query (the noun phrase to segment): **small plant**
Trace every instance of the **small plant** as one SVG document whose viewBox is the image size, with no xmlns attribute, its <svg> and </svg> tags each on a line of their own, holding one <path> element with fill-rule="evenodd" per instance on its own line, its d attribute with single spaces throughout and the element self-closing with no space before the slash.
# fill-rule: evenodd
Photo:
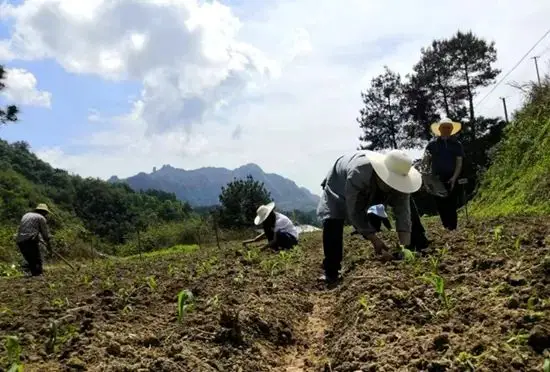
<svg viewBox="0 0 550 372">
<path fill-rule="evenodd" d="M 14 277 L 21 276 L 22 274 L 17 268 L 15 264 L 10 265 L 8 264 L 0 263 L 0 277 Z"/>
<path fill-rule="evenodd" d="M 23 372 L 23 365 L 20 361 L 21 352 L 21 348 L 18 337 L 14 336 L 7 336 L 5 342 L 5 348 L 7 352 L 8 356 L 8 361 L 10 365 L 8 372 Z"/>
<path fill-rule="evenodd" d="M 445 283 L 443 278 L 439 275 L 432 273 L 428 275 L 424 275 L 422 278 L 427 282 L 433 285 L 434 289 L 436 292 L 440 300 L 444 306 L 447 311 L 450 309 L 450 302 L 445 289 Z"/>
<path fill-rule="evenodd" d="M 91 285 L 92 281 L 92 279 L 90 275 L 86 274 L 82 277 L 82 279 L 83 283 L 87 285 Z"/>
<path fill-rule="evenodd" d="M 157 283 L 155 277 L 153 276 L 148 276 L 146 279 L 147 284 L 151 292 L 153 292 L 155 291 L 157 287 Z"/>
<path fill-rule="evenodd" d="M 240 272 L 234 277 L 233 281 L 237 284 L 242 284 L 244 281 L 244 275 L 242 271 L 238 271 Z"/>
<path fill-rule="evenodd" d="M 498 249 L 500 242 L 502 238 L 503 230 L 503 226 L 501 225 L 497 225 L 493 230 L 493 241 L 496 245 Z"/>
<path fill-rule="evenodd" d="M 546 358 L 544 361 L 543 368 L 543 372 L 550 372 L 550 359 Z"/>
<path fill-rule="evenodd" d="M 215 309 L 219 308 L 220 304 L 219 296 L 217 294 L 211 298 L 207 301 L 207 305 L 211 306 Z"/>
<path fill-rule="evenodd" d="M 516 334 L 512 334 L 506 342 L 507 344 L 512 345 L 518 346 L 525 345 L 527 342 L 529 338 L 529 334 L 525 332 L 520 332 Z"/>
<path fill-rule="evenodd" d="M 468 367 L 471 371 L 475 371 L 476 369 L 474 363 L 471 361 L 475 361 L 476 357 L 467 352 L 460 352 L 456 359 L 456 360 L 461 366 Z"/>
<path fill-rule="evenodd" d="M 191 291 L 185 289 L 181 291 L 180 291 L 178 295 L 178 301 L 177 305 L 178 315 L 178 321 L 181 323 L 186 312 L 192 311 L 194 303 L 194 297 Z"/>
<path fill-rule="evenodd" d="M 413 264 L 416 262 L 416 257 L 415 253 L 405 247 L 406 246 L 400 245 L 400 249 L 404 260 L 406 263 Z"/>
</svg>

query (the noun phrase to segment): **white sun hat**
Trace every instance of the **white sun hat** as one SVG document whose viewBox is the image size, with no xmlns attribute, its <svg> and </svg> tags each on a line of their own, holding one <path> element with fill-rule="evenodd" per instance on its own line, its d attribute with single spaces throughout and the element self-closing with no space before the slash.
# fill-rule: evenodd
<svg viewBox="0 0 550 372">
<path fill-rule="evenodd" d="M 392 150 L 385 154 L 378 153 L 369 151 L 367 155 L 376 173 L 381 180 L 392 188 L 400 192 L 409 194 L 418 191 L 422 185 L 422 178 L 420 172 L 413 167 L 413 162 L 411 157 L 401 150 Z"/>
<path fill-rule="evenodd" d="M 275 206 L 275 202 L 271 202 L 266 205 L 261 205 L 257 210 L 257 215 L 254 220 L 255 225 L 258 225 L 262 224 L 273 210 Z"/>
<path fill-rule="evenodd" d="M 453 127 L 451 134 L 451 135 L 455 135 L 456 134 L 461 130 L 462 126 L 462 124 L 458 122 L 455 122 L 448 118 L 445 118 L 440 121 L 432 124 L 431 125 L 431 131 L 437 136 L 441 136 L 440 128 L 439 128 L 441 124 L 451 124 Z"/>
</svg>

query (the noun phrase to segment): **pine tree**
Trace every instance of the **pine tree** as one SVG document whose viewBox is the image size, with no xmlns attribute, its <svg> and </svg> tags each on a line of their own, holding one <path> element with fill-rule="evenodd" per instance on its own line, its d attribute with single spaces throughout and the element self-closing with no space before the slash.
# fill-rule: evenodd
<svg viewBox="0 0 550 372">
<path fill-rule="evenodd" d="M 406 141 L 404 126 L 407 116 L 402 84 L 400 75 L 395 73 L 385 66 L 384 73 L 372 79 L 371 84 L 367 91 L 361 93 L 364 106 L 360 111 L 360 116 L 357 120 L 364 134 L 358 139 L 365 144 L 360 146 L 361 149 L 374 150 L 378 150 L 390 148 L 394 149 L 402 146 Z"/>
</svg>

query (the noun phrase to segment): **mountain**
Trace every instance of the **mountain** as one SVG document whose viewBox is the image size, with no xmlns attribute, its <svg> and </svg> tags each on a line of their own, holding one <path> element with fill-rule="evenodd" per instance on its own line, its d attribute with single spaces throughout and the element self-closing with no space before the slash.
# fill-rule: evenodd
<svg viewBox="0 0 550 372">
<path fill-rule="evenodd" d="M 206 167 L 193 170 L 187 170 L 175 168 L 169 165 L 165 165 L 161 168 L 150 173 L 141 172 L 134 176 L 124 179 L 114 176 L 110 178 L 108 182 L 125 182 L 134 190 L 158 189 L 166 192 L 175 193 L 179 200 L 187 201 L 192 207 L 218 205 L 219 201 L 218 197 L 223 186 L 230 182 L 235 178 L 240 179 L 250 175 L 256 180 L 263 182 L 280 210 L 297 210 L 308 211 L 316 209 L 320 197 L 315 195 L 305 188 L 299 187 L 292 181 L 276 174 L 266 173 L 256 164 L 247 164 L 233 170 L 215 167 Z"/>
</svg>

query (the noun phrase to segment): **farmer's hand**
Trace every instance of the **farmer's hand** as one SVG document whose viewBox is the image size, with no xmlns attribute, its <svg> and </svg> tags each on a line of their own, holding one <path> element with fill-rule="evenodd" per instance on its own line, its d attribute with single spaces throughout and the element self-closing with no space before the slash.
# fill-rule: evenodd
<svg viewBox="0 0 550 372">
<path fill-rule="evenodd" d="M 457 180 L 456 177 L 452 177 L 448 182 L 450 186 L 450 190 L 453 190 L 455 186 Z"/>
<path fill-rule="evenodd" d="M 376 254 L 380 255 L 384 251 L 388 251 L 389 249 L 383 240 L 382 240 L 374 234 L 370 234 L 365 237 L 372 243 Z"/>
</svg>

